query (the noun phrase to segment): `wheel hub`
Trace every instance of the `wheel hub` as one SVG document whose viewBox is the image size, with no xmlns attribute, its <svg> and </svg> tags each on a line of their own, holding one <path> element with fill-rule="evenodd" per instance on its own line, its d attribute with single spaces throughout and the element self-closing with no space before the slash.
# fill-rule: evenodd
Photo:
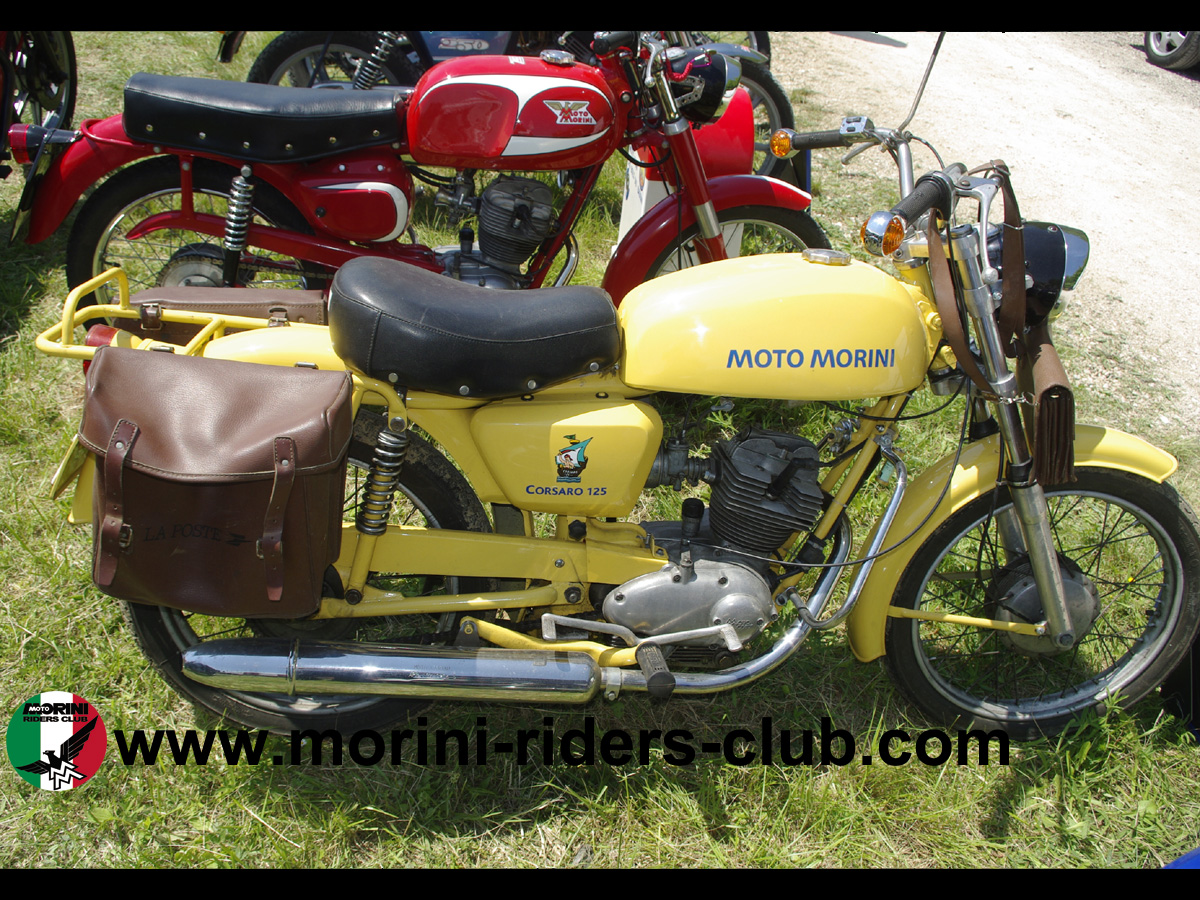
<svg viewBox="0 0 1200 900">
<path fill-rule="evenodd" d="M 988 592 L 989 604 L 993 617 L 1001 621 L 1035 625 L 1046 620 L 1039 592 L 1029 560 L 1026 556 L 1019 562 L 1005 567 Z M 1090 631 L 1100 611 L 1098 592 L 1093 582 L 1073 563 L 1060 554 L 1058 558 L 1069 619 L 1076 638 L 1075 645 Z M 1065 651 L 1054 642 L 1052 635 L 1031 635 L 1001 632 L 1001 640 L 1017 652 L 1029 656 L 1050 656 Z"/>
<path fill-rule="evenodd" d="M 220 248 L 206 243 L 193 243 L 185 246 L 174 252 L 159 274 L 158 286 L 168 287 L 179 286 L 222 287 L 224 283 L 223 269 L 224 253 Z"/>
</svg>

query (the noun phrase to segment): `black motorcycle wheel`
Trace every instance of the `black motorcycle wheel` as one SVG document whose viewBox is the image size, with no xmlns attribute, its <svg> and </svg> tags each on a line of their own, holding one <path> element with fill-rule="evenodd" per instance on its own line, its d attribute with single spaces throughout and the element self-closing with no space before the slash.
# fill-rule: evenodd
<svg viewBox="0 0 1200 900">
<path fill-rule="evenodd" d="M 334 730 L 346 735 L 361 730 L 382 731 L 428 705 L 427 701 L 376 696 L 304 695 L 293 696 L 229 691 L 205 686 L 186 677 L 180 668 L 183 650 L 209 639 L 261 635 L 317 640 L 411 642 L 415 631 L 432 632 L 453 626 L 425 616 L 383 617 L 374 619 L 297 621 L 248 620 L 202 616 L 138 603 L 123 603 L 125 619 L 145 656 L 176 691 L 199 706 L 248 728 L 284 733 L 303 729 Z M 411 434 L 401 477 L 402 482 L 391 521 L 421 527 L 477 531 L 490 531 L 485 512 L 463 476 L 431 444 Z M 490 590 L 489 584 L 481 579 L 406 576 L 405 593 L 450 593 Z M 396 590 L 399 576 L 384 576 Z"/>
<path fill-rule="evenodd" d="M 255 60 L 247 76 L 248 82 L 303 87 L 338 87 L 349 88 L 360 62 L 372 54 L 378 41 L 377 33 L 366 31 L 334 32 L 295 31 L 283 33 L 271 41 Z M 415 86 L 421 71 L 407 59 L 402 45 L 390 54 L 383 68 L 382 84 Z"/>
<path fill-rule="evenodd" d="M 1149 694 L 1182 660 L 1200 629 L 1200 526 L 1194 513 L 1172 487 L 1117 470 L 1079 468 L 1077 482 L 1047 489 L 1047 500 L 1064 580 L 1070 582 L 1072 618 L 1078 641 L 1068 651 L 1055 651 L 1049 637 L 1013 636 L 997 630 L 895 617 L 887 619 L 885 663 L 899 688 L 930 717 L 947 725 L 1005 731 L 1016 741 L 1055 735 L 1088 709 L 1104 710 L 1114 699 L 1127 706 Z M 956 512 L 927 539 L 902 576 L 894 601 L 896 607 L 1036 623 L 1044 618 L 1026 558 L 1005 559 L 997 543 L 995 513 L 1010 504 L 1006 489 L 996 500 L 983 496 Z"/>
<path fill-rule="evenodd" d="M 1185 70 L 1200 63 L 1200 32 L 1144 32 L 1144 48 L 1148 58 L 1154 65 L 1173 70 Z"/>
<path fill-rule="evenodd" d="M 71 230 L 66 265 L 69 286 L 73 288 L 118 264 L 128 276 L 131 293 L 158 286 L 222 286 L 223 251 L 221 238 L 189 231 L 159 230 L 133 241 L 126 236 L 132 228 L 153 214 L 180 209 L 181 196 L 179 162 L 173 157 L 158 157 L 129 167 L 112 176 L 85 202 Z M 328 271 L 312 263 L 248 248 L 244 253 L 240 286 L 283 288 L 322 288 Z M 234 168 L 198 158 L 193 173 L 195 210 L 225 216 Z M 313 232 L 299 210 L 279 192 L 261 181 L 255 188 L 253 206 L 256 222 L 309 234 Z M 80 305 L 117 302 L 115 286 L 105 286 L 87 297 Z"/>
<path fill-rule="evenodd" d="M 718 211 L 718 218 L 730 257 L 799 252 L 809 248 L 830 248 L 829 240 L 818 223 L 805 212 L 781 207 L 747 206 Z M 684 232 L 682 240 L 674 242 L 658 256 L 643 280 L 649 280 L 682 268 L 689 268 L 700 263 L 693 247 L 698 234 L 698 227 L 694 225 Z"/>
<path fill-rule="evenodd" d="M 77 89 L 77 72 L 75 48 L 69 31 L 29 31 L 10 33 L 10 38 L 16 42 L 12 51 L 14 80 L 11 95 L 14 113 L 13 121 L 59 128 L 69 128 L 74 114 Z"/>
</svg>

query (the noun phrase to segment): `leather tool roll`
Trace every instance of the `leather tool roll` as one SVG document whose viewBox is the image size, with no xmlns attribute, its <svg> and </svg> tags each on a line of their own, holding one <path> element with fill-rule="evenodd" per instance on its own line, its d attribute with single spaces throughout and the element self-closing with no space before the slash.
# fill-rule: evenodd
<svg viewBox="0 0 1200 900">
<path fill-rule="evenodd" d="M 1066 372 L 1050 337 L 1048 324 L 1043 323 L 1027 331 L 1024 337 L 1024 352 L 1017 355 L 1018 384 L 1023 392 L 1032 393 L 1036 403 L 1032 425 L 1027 405 L 1021 407 L 1034 461 L 1033 477 L 1042 485 L 1056 485 L 1075 481 L 1073 444 L 1075 435 L 1075 402 Z"/>
<path fill-rule="evenodd" d="M 99 348 L 88 373 L 80 442 L 97 457 L 93 505 L 94 581 L 104 592 L 123 599 L 219 616 L 296 618 L 312 614 L 319 604 L 324 573 L 339 553 L 346 455 L 351 433 L 351 379 L 348 373 L 288 368 L 111 347 Z"/>
</svg>

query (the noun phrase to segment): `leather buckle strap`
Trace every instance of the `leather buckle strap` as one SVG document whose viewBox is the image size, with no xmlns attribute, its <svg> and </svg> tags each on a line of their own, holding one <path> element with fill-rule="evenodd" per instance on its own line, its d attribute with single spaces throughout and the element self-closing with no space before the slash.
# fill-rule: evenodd
<svg viewBox="0 0 1200 900">
<path fill-rule="evenodd" d="M 109 586 L 113 581 L 121 551 L 129 545 L 130 527 L 124 521 L 122 479 L 124 464 L 139 433 L 138 425 L 121 418 L 114 428 L 107 447 L 104 460 L 104 485 L 103 508 L 99 526 L 99 552 L 96 557 L 94 579 L 99 586 Z"/>
<path fill-rule="evenodd" d="M 279 603 L 282 597 L 284 574 L 282 536 L 283 526 L 287 504 L 295 477 L 296 461 L 296 449 L 294 440 L 287 437 L 275 437 L 274 442 L 274 478 L 263 529 L 263 536 L 259 544 L 259 552 L 265 562 L 268 600 Z"/>
<path fill-rule="evenodd" d="M 936 304 L 942 325 L 943 334 L 962 369 L 981 390 L 990 393 L 993 388 L 977 364 L 968 346 L 949 268 L 949 262 L 945 254 L 936 221 L 936 214 L 931 212 L 927 229 L 930 275 Z"/>
</svg>

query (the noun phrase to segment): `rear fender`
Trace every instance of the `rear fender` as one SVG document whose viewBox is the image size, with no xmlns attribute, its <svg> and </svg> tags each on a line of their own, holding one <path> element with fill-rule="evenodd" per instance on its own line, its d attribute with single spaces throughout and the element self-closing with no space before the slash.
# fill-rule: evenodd
<svg viewBox="0 0 1200 900">
<path fill-rule="evenodd" d="M 1000 454 L 998 436 L 993 436 L 965 447 L 952 474 L 953 480 L 936 512 L 914 535 L 898 548 L 878 559 L 848 621 L 848 635 L 853 652 L 860 661 L 868 662 L 884 654 L 884 636 L 888 609 L 903 573 L 925 540 L 953 513 L 994 488 L 997 479 Z M 1117 469 L 1162 483 L 1178 468 L 1173 456 L 1137 437 L 1114 429 L 1082 425 L 1076 427 L 1075 465 Z M 913 531 L 929 513 L 951 475 L 955 457 L 948 456 L 912 479 L 883 546 L 888 546 Z"/>
<path fill-rule="evenodd" d="M 121 115 L 102 120 L 87 120 L 80 125 L 81 138 L 68 146 L 57 158 L 43 177 L 38 187 L 31 213 L 27 243 L 34 244 L 43 241 L 58 229 L 84 192 L 101 179 L 131 162 L 163 152 L 152 145 L 132 142 L 125 134 Z"/>
</svg>

